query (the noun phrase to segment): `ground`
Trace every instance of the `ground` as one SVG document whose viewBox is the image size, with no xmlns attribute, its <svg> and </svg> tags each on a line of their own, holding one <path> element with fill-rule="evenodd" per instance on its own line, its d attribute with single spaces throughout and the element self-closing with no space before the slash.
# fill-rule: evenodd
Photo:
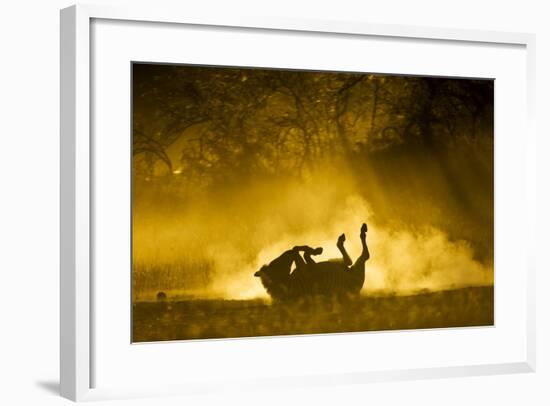
<svg viewBox="0 0 550 406">
<path fill-rule="evenodd" d="M 407 296 L 365 296 L 343 302 L 324 298 L 311 302 L 282 304 L 261 300 L 188 300 L 152 302 L 138 302 L 133 304 L 133 342 L 218 338 L 329 333 L 431 328 L 477 326 L 491 326 L 494 320 L 493 287 L 475 287 L 418 294 Z"/>
</svg>

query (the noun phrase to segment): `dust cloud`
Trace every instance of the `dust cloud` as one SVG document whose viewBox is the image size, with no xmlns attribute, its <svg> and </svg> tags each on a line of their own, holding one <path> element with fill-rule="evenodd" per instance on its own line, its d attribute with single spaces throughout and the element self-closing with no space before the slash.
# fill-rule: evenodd
<svg viewBox="0 0 550 406">
<path fill-rule="evenodd" d="M 451 229 L 447 230 L 437 226 L 438 220 L 429 221 L 428 213 L 416 213 L 417 223 L 409 221 L 410 216 L 399 216 L 399 210 L 406 212 L 408 204 L 390 196 L 398 210 L 391 217 L 379 215 L 368 199 L 369 192 L 340 166 L 338 171 L 328 169 L 317 172 L 306 180 L 282 179 L 267 179 L 249 184 L 230 185 L 207 194 L 178 199 L 177 184 L 162 185 L 162 191 L 142 188 L 150 193 L 141 196 L 134 208 L 133 258 L 134 262 L 134 300 L 150 300 L 161 289 L 173 297 L 243 299 L 268 297 L 258 278 L 252 277 L 255 271 L 294 245 L 322 246 L 325 252 L 315 260 L 340 258 L 335 239 L 342 233 L 346 233 L 346 247 L 353 260 L 360 254 L 359 228 L 364 221 L 369 227 L 367 238 L 371 256 L 366 265 L 366 275 L 362 293 L 372 295 L 404 294 L 493 284 L 493 267 L 491 255 L 479 255 L 481 248 Z M 384 202 L 384 196 L 377 195 L 378 202 Z"/>
</svg>

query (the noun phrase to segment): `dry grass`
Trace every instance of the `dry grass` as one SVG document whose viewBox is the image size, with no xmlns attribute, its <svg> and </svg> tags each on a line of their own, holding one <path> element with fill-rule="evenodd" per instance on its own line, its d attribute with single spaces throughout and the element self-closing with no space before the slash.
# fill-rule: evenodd
<svg viewBox="0 0 550 406">
<path fill-rule="evenodd" d="M 152 263 L 139 263 L 134 265 L 132 277 L 132 291 L 133 301 L 142 301 L 153 300 L 156 296 L 157 292 L 165 290 L 169 287 L 171 291 L 176 291 L 187 292 L 187 296 L 192 296 L 192 292 L 197 289 L 202 290 L 211 283 L 213 275 L 213 266 L 212 262 L 202 259 L 187 258 L 168 265 Z"/>
<path fill-rule="evenodd" d="M 198 339 L 287 335 L 413 329 L 493 325 L 493 287 L 477 287 L 426 293 L 409 296 L 392 296 L 364 297 L 343 302 L 323 298 L 310 302 L 286 303 L 271 303 L 261 300 L 169 300 L 165 302 L 135 302 L 133 308 L 133 342 Z"/>
</svg>

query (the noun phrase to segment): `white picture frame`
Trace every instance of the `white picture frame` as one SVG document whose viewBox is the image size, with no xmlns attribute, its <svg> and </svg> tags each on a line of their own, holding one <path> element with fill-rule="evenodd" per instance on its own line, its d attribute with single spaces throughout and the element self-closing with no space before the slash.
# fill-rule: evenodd
<svg viewBox="0 0 550 406">
<path fill-rule="evenodd" d="M 113 8 L 102 6 L 77 5 L 61 10 L 61 219 L 60 312 L 61 396 L 77 401 L 106 397 L 137 396 L 150 393 L 140 392 L 138 388 L 122 388 L 115 390 L 93 389 L 92 370 L 95 356 L 91 338 L 94 327 L 91 304 L 94 279 L 91 277 L 92 245 L 91 233 L 94 227 L 92 222 L 91 145 L 91 63 L 91 25 L 93 20 L 114 20 L 118 21 L 168 23 L 209 27 L 236 27 L 266 30 L 282 30 L 289 33 L 308 32 L 364 36 L 446 41 L 467 45 L 471 43 L 505 44 L 525 47 L 527 58 L 526 65 L 527 77 L 526 84 L 527 116 L 525 132 L 526 152 L 525 192 L 529 229 L 528 240 L 534 243 L 535 211 L 535 166 L 534 98 L 535 76 L 534 68 L 535 38 L 533 34 L 374 24 L 352 22 L 259 18 L 228 19 L 223 17 L 194 17 L 186 15 L 185 8 L 173 10 L 159 10 L 154 7 L 140 8 Z M 299 380 L 283 378 L 264 382 L 264 386 L 299 384 L 356 383 L 385 380 L 408 379 L 526 372 L 535 371 L 535 265 L 533 254 L 529 251 L 524 269 L 527 289 L 525 308 L 525 358 L 517 362 L 508 362 L 473 365 L 403 369 L 303 376 Z M 185 384 L 170 389 L 159 387 L 157 393 L 186 393 Z"/>
</svg>

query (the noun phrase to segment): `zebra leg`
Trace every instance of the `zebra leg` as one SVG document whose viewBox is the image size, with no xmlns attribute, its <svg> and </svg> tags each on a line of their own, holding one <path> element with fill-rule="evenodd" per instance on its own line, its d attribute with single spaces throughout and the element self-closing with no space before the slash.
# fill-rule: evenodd
<svg viewBox="0 0 550 406">
<path fill-rule="evenodd" d="M 296 246 L 291 250 L 292 254 L 293 261 L 295 265 L 297 270 L 304 269 L 306 268 L 306 263 L 300 254 L 300 251 L 303 251 L 303 248 L 307 246 Z"/>
<path fill-rule="evenodd" d="M 337 246 L 342 255 L 343 259 L 343 262 L 346 267 L 351 265 L 352 261 L 344 246 L 345 238 L 345 234 L 341 234 L 338 238 L 337 242 Z"/>
<path fill-rule="evenodd" d="M 303 252 L 303 256 L 306 264 L 311 265 L 317 264 L 316 263 L 311 257 L 313 256 L 322 254 L 323 250 L 323 247 L 313 248 L 309 246 L 305 245 L 303 246 L 296 246 L 292 249 L 297 252 L 298 258 L 299 256 L 298 252 Z"/>
<path fill-rule="evenodd" d="M 280 271 L 285 271 L 289 275 L 292 268 L 293 263 L 296 263 L 296 266 L 300 266 L 305 263 L 298 253 L 293 250 L 287 250 L 278 257 L 271 261 L 268 266 L 273 269 L 276 269 Z"/>
<path fill-rule="evenodd" d="M 304 256 L 305 262 L 309 265 L 313 265 L 317 263 L 310 257 L 313 255 L 320 255 L 323 251 L 322 247 L 319 247 L 314 249 L 310 247 L 308 247 L 308 249 L 304 251 Z"/>
<path fill-rule="evenodd" d="M 364 223 L 361 228 L 360 237 L 362 245 L 362 252 L 353 265 L 352 264 L 351 270 L 354 277 L 354 286 L 359 292 L 362 287 L 364 282 L 365 274 L 365 263 L 370 257 L 370 255 L 366 241 L 367 225 Z"/>
<path fill-rule="evenodd" d="M 365 267 L 364 266 L 365 262 L 370 258 L 370 255 L 366 241 L 367 225 L 364 223 L 361 228 L 360 237 L 360 238 L 362 245 L 362 252 L 361 254 L 358 258 L 353 266 L 354 267 L 357 265 Z"/>
</svg>

